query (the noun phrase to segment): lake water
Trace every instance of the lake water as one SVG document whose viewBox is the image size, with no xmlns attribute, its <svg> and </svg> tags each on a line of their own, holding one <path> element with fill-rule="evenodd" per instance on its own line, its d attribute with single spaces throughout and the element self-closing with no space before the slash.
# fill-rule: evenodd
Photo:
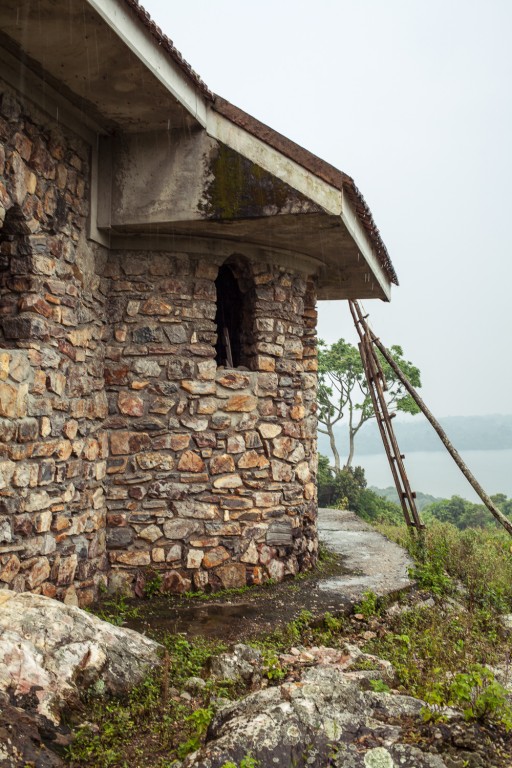
<svg viewBox="0 0 512 768">
<path fill-rule="evenodd" d="M 479 501 L 477 496 L 446 450 L 442 452 L 409 452 L 404 461 L 412 489 L 443 498 L 448 498 L 456 494 L 472 501 Z M 461 456 L 480 484 L 489 495 L 500 492 L 512 498 L 512 449 L 489 451 L 461 451 Z M 355 463 L 364 467 L 368 484 L 383 488 L 394 485 L 388 462 L 384 454 L 357 455 Z"/>
</svg>

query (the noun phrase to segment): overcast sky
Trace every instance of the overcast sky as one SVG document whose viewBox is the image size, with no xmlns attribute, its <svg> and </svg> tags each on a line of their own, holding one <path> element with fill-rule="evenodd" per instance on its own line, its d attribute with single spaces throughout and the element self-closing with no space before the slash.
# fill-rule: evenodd
<svg viewBox="0 0 512 768">
<path fill-rule="evenodd" d="M 211 89 L 350 175 L 367 199 L 397 272 L 401 286 L 393 290 L 391 303 L 366 301 L 373 328 L 387 346 L 397 342 L 422 371 L 424 400 L 438 416 L 512 412 L 512 376 L 510 279 L 512 271 L 512 0 L 292 0 L 245 2 L 241 0 L 141 0 L 145 7 Z M 342 302 L 321 302 L 319 335 L 328 341 L 354 337 L 346 308 Z"/>
</svg>

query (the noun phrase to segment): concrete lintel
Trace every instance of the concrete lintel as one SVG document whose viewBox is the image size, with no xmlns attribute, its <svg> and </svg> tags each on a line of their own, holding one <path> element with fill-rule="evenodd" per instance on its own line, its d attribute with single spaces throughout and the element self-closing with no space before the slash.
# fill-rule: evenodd
<svg viewBox="0 0 512 768">
<path fill-rule="evenodd" d="M 275 149 L 241 128 L 210 108 L 207 113 L 207 119 L 206 130 L 211 137 L 216 139 L 289 185 L 323 208 L 329 214 L 340 215 L 342 210 L 341 192 L 314 175 L 294 161 L 286 157 Z"/>
<path fill-rule="evenodd" d="M 316 176 L 295 162 L 233 123 L 210 108 L 208 113 L 207 132 L 212 136 L 249 159 L 291 186 L 319 205 L 329 214 L 340 216 L 367 264 L 372 276 L 369 281 L 375 280 L 388 301 L 390 300 L 391 286 L 374 252 L 369 239 L 346 196 L 342 192 Z"/>
<path fill-rule="evenodd" d="M 241 243 L 235 241 L 213 237 L 181 235 L 140 235 L 127 233 L 111 232 L 109 236 L 109 246 L 111 250 L 174 252 L 181 252 L 207 257 L 220 264 L 228 257 L 235 254 L 241 254 L 252 260 L 273 262 L 308 275 L 313 275 L 319 272 L 324 265 L 319 259 L 303 254 L 273 247 L 269 248 L 247 242 Z"/>
<path fill-rule="evenodd" d="M 342 203 L 341 218 L 348 231 L 359 249 L 362 256 L 368 265 L 374 278 L 380 287 L 385 296 L 387 301 L 390 301 L 391 295 L 391 284 L 384 272 L 374 252 L 368 237 L 355 212 L 346 195 L 342 193 Z"/>
<path fill-rule="evenodd" d="M 206 127 L 206 101 L 175 64 L 167 53 L 160 48 L 149 32 L 134 18 L 125 4 L 119 0 L 86 0 L 86 1 L 147 68 L 188 111 L 202 126 Z"/>
</svg>

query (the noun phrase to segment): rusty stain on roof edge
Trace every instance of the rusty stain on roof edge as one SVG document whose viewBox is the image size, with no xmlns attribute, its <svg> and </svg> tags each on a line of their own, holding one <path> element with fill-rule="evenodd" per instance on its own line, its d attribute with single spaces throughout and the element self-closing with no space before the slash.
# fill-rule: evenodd
<svg viewBox="0 0 512 768">
<path fill-rule="evenodd" d="M 388 252 L 373 218 L 371 211 L 362 194 L 351 177 L 258 120 L 221 97 L 213 93 L 176 48 L 173 43 L 152 20 L 149 13 L 139 4 L 138 0 L 123 0 L 126 4 L 149 31 L 155 40 L 167 53 L 189 79 L 212 105 L 213 109 L 238 126 L 303 167 L 314 175 L 336 188 L 345 193 L 354 207 L 356 214 L 368 237 L 379 262 L 392 284 L 398 285 L 398 279 Z"/>
</svg>

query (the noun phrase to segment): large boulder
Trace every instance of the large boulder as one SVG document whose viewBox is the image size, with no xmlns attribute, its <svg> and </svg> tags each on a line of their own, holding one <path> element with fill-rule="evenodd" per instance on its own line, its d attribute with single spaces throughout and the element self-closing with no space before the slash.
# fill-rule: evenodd
<svg viewBox="0 0 512 768">
<path fill-rule="evenodd" d="M 70 606 L 40 595 L 2 591 L 0 595 L 0 692 L 7 694 L 12 705 L 22 708 L 44 718 L 55 725 L 59 724 L 61 711 L 78 704 L 81 692 L 93 686 L 100 692 L 120 694 L 139 683 L 148 670 L 158 664 L 160 647 L 157 643 L 131 630 L 114 626 L 75 606 Z"/>
<path fill-rule="evenodd" d="M 70 732 L 64 728 L 58 728 L 41 716 L 12 705 L 7 694 L 0 692 L 0 768 L 20 768 L 20 766 L 34 766 L 38 768 L 63 768 L 65 763 L 54 750 L 58 750 L 70 742 Z"/>
<path fill-rule="evenodd" d="M 219 768 L 228 762 L 238 764 L 249 754 L 257 760 L 259 765 L 277 768 L 323 768 L 327 765 L 346 768 L 392 768 L 400 766 L 413 766 L 417 768 L 447 768 L 440 756 L 427 753 L 402 741 L 402 728 L 396 722 L 399 717 L 417 717 L 424 703 L 409 697 L 364 690 L 363 678 L 359 674 L 331 665 L 319 665 L 304 670 L 299 680 L 260 690 L 220 710 L 211 724 L 205 746 L 185 760 L 184 768 Z"/>
</svg>

